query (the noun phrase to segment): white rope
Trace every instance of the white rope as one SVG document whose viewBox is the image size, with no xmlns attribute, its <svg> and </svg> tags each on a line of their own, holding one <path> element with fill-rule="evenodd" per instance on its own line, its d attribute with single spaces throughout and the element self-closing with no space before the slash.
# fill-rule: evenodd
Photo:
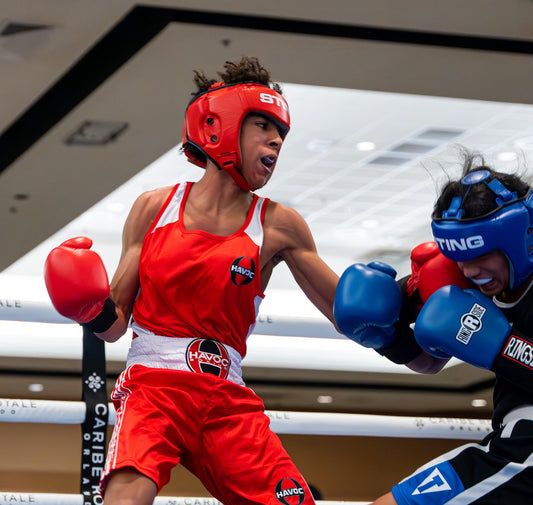
<svg viewBox="0 0 533 505">
<path fill-rule="evenodd" d="M 429 438 L 479 440 L 485 437 L 492 430 L 490 420 L 451 418 L 413 417 L 328 413 L 314 413 L 267 411 L 267 415 L 272 418 L 271 427 L 274 432 L 281 434 L 333 435 L 346 436 L 370 436 L 412 438 Z"/>
<path fill-rule="evenodd" d="M 479 440 L 491 431 L 490 420 L 455 418 L 385 416 L 357 414 L 323 413 L 312 413 L 281 411 L 265 411 L 271 420 L 271 428 L 275 433 L 284 434 L 399 437 L 404 438 L 429 438 Z M 0 422 L 78 424 L 84 422 L 86 409 L 84 402 L 75 402 L 23 399 L 0 399 Z M 104 423 L 108 412 L 108 424 L 112 425 L 116 422 L 113 404 L 103 405 L 96 410 L 97 417 L 99 411 Z"/>
<path fill-rule="evenodd" d="M 267 314 L 260 312 L 258 316 L 254 332 L 258 334 L 283 336 L 288 335 L 309 337 L 332 338 L 341 338 L 332 325 L 325 317 L 304 317 Z M 73 324 L 72 320 L 64 317 L 57 312 L 51 303 L 40 301 L 35 301 L 11 298 L 0 298 L 0 321 L 11 321 L 45 323 Z"/>
<path fill-rule="evenodd" d="M 10 399 L 0 398 L 0 422 L 29 423 L 72 424 L 83 424 L 86 414 L 86 406 L 84 402 L 78 401 L 60 401 L 44 400 L 22 399 Z M 107 424 L 114 425 L 116 420 L 114 406 L 110 403 L 106 407 L 102 406 L 101 411 L 103 416 L 108 413 Z"/>
<path fill-rule="evenodd" d="M 290 316 L 274 313 L 267 307 L 264 312 L 260 310 L 253 333 L 247 341 L 248 351 L 243 361 L 243 368 L 279 368 L 323 370 L 332 371 L 416 374 L 404 366 L 393 363 L 372 349 L 359 346 L 337 332 L 331 322 L 319 313 L 317 317 L 303 310 L 300 316 Z M 78 359 L 82 356 L 81 329 L 74 322 L 58 314 L 50 302 L 8 298 L 0 296 L 0 346 L 3 356 L 17 358 Z M 131 327 L 124 337 L 111 344 L 106 343 L 106 356 L 108 360 L 125 362 L 131 338 Z M 457 364 L 452 360 L 448 366 Z"/>
<path fill-rule="evenodd" d="M 84 505 L 83 495 L 79 494 L 62 494 L 40 493 L 24 493 L 18 492 L 0 491 L 0 502 L 12 504 L 27 503 L 33 505 Z M 222 505 L 221 502 L 211 497 L 177 497 L 157 496 L 154 501 L 154 505 Z M 316 501 L 321 505 L 366 505 L 370 502 L 340 501 Z"/>
<path fill-rule="evenodd" d="M 84 505 L 83 495 L 69 494 L 57 494 L 35 493 L 26 493 L 18 492 L 0 491 L 0 501 L 4 503 L 17 504 L 21 503 L 24 504 L 28 503 L 34 505 Z"/>
<path fill-rule="evenodd" d="M 72 324 L 73 321 L 60 315 L 55 309 L 51 303 L 18 299 L 14 298 L 0 298 L 0 320 L 5 320 L 27 322 L 58 323 L 65 323 Z"/>
</svg>

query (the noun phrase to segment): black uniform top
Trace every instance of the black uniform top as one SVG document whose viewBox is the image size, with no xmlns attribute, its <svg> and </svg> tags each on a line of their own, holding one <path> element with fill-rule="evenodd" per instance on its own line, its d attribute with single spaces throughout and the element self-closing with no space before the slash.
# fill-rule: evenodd
<svg viewBox="0 0 533 505">
<path fill-rule="evenodd" d="M 492 425 L 494 429 L 499 428 L 505 415 L 515 408 L 524 405 L 533 405 L 533 281 L 528 291 L 517 302 L 510 304 L 494 300 L 509 321 L 513 325 L 511 334 L 504 344 L 491 369 L 497 375 L 493 394 L 494 409 L 492 419 Z M 422 303 L 416 290 L 411 296 L 407 296 L 407 276 L 397 281 L 403 295 L 403 302 L 399 320 L 396 324 L 398 339 L 389 347 L 376 350 L 395 363 L 404 364 L 411 361 L 423 352 L 416 342 L 411 325 L 415 322 Z"/>
<path fill-rule="evenodd" d="M 503 312 L 508 320 L 514 326 L 511 338 L 515 335 L 519 340 L 514 344 L 508 339 L 492 367 L 496 374 L 496 382 L 493 395 L 494 405 L 494 411 L 492 421 L 495 428 L 499 427 L 504 416 L 511 410 L 519 406 L 527 404 L 533 404 L 533 291 L 530 287 L 526 294 L 517 302 L 513 304 L 504 304 L 495 299 L 495 302 Z"/>
</svg>

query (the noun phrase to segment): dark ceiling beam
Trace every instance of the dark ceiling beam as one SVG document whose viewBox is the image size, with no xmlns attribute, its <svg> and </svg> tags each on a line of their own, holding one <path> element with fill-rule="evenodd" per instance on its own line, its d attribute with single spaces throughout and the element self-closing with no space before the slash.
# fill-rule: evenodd
<svg viewBox="0 0 533 505">
<path fill-rule="evenodd" d="M 488 37 L 459 35 L 320 22 L 257 16 L 253 16 L 139 5 L 132 9 L 93 46 L 62 76 L 7 128 L 0 136 L 0 174 L 104 82 L 125 63 L 155 37 L 170 23 L 183 23 L 236 28 L 360 40 L 369 40 L 387 43 L 445 47 L 449 48 L 521 54 L 533 54 L 533 41 Z"/>
</svg>

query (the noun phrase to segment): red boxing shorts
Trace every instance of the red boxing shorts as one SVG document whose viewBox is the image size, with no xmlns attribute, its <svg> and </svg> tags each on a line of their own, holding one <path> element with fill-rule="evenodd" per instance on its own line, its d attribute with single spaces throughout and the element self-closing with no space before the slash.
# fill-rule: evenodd
<svg viewBox="0 0 533 505">
<path fill-rule="evenodd" d="M 101 483 L 102 495 L 112 470 L 131 466 L 155 482 L 159 491 L 169 481 L 172 468 L 180 462 L 200 479 L 212 496 L 224 503 L 240 504 L 305 505 L 314 503 L 310 490 L 276 435 L 269 428 L 270 420 L 264 412 L 263 402 L 250 389 L 206 373 L 196 373 L 177 370 L 149 368 L 141 365 L 132 365 L 121 374 L 111 396 L 117 412 L 117 418 Z"/>
</svg>

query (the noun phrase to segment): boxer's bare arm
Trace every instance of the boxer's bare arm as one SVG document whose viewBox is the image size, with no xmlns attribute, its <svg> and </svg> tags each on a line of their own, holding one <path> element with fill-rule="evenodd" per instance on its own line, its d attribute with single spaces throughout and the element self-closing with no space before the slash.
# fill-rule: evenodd
<svg viewBox="0 0 533 505">
<path fill-rule="evenodd" d="M 270 202 L 265 219 L 265 241 L 263 247 L 265 260 L 274 263 L 280 259 L 284 260 L 298 284 L 306 295 L 315 306 L 334 324 L 333 311 L 333 303 L 339 276 L 319 257 L 310 229 L 301 215 L 295 210 L 275 202 Z"/>
<path fill-rule="evenodd" d="M 144 237 L 158 213 L 161 207 L 171 191 L 171 187 L 165 187 L 141 194 L 135 201 L 125 222 L 122 237 L 122 250 L 120 260 L 110 285 L 110 295 L 115 303 L 118 319 L 106 332 L 97 334 L 102 339 L 109 342 L 117 341 L 126 331 L 131 315 L 133 303 L 139 287 L 139 261 Z"/>
</svg>

